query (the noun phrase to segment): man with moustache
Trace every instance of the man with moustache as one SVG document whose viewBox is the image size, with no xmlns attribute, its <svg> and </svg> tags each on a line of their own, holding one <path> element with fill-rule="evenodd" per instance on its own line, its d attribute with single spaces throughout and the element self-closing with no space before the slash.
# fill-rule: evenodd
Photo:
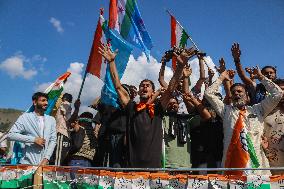
<svg viewBox="0 0 284 189">
<path fill-rule="evenodd" d="M 224 141 L 223 158 L 222 163 L 225 168 L 258 168 L 269 167 L 269 163 L 261 146 L 261 138 L 263 134 L 264 122 L 264 118 L 277 106 L 283 95 L 282 90 L 275 84 L 261 73 L 258 67 L 257 67 L 252 70 L 255 77 L 257 79 L 264 85 L 267 91 L 271 94 L 259 103 L 252 106 L 247 105 L 249 101 L 248 94 L 244 85 L 236 82 L 230 89 L 232 95 L 231 99 L 233 104 L 225 105 L 215 94 L 224 80 L 230 80 L 229 73 L 228 71 L 222 72 L 220 76 L 205 92 L 205 97 L 209 102 L 223 121 Z M 224 173 L 230 175 L 257 174 L 270 174 L 270 171 L 264 170 L 259 170 L 255 171 L 227 171 Z"/>
<path fill-rule="evenodd" d="M 161 168 L 162 144 L 163 135 L 162 132 L 162 118 L 166 109 L 172 94 L 175 89 L 182 74 L 183 68 L 191 57 L 195 55 L 195 52 L 193 48 L 182 51 L 180 55 L 174 53 L 177 58 L 178 64 L 173 77 L 172 78 L 167 89 L 162 95 L 160 99 L 154 103 L 152 103 L 155 87 L 153 82 L 147 78 L 140 82 L 138 92 L 140 99 L 140 103 L 137 103 L 131 100 L 127 92 L 123 87 L 119 79 L 115 63 L 115 59 L 117 52 L 112 52 L 108 45 L 102 45 L 99 49 L 99 51 L 108 62 L 110 67 L 110 74 L 121 104 L 124 109 L 129 120 L 127 127 L 127 140 L 129 156 L 129 167 L 146 168 Z"/>
<path fill-rule="evenodd" d="M 56 123 L 55 119 L 51 116 L 44 114 L 48 106 L 48 98 L 47 94 L 41 92 L 37 92 L 33 94 L 32 99 L 35 110 L 32 112 L 22 114 L 17 120 L 10 130 L 8 134 L 8 139 L 12 141 L 18 141 L 24 144 L 23 151 L 23 157 L 20 162 L 22 164 L 43 165 L 47 165 L 55 147 L 56 143 Z"/>
</svg>

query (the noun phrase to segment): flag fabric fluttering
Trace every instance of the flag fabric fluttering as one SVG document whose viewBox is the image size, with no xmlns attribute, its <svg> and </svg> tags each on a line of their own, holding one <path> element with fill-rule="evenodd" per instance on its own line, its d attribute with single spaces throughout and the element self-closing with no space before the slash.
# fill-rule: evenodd
<svg viewBox="0 0 284 189">
<path fill-rule="evenodd" d="M 123 75 L 127 65 L 131 53 L 133 48 L 133 46 L 123 39 L 118 35 L 116 35 L 114 31 L 108 28 L 107 23 L 106 21 L 105 21 L 102 28 L 103 28 L 104 33 L 107 40 L 111 46 L 112 50 L 118 50 L 118 53 L 115 59 L 116 67 L 118 72 L 119 78 L 120 79 L 121 79 Z M 101 102 L 118 108 L 119 107 L 118 98 L 116 91 L 111 78 L 109 63 L 107 66 L 105 79 L 105 83 L 102 89 L 101 94 Z"/>
<path fill-rule="evenodd" d="M 49 99 L 48 100 L 48 106 L 46 111 L 45 112 L 46 115 L 50 115 L 52 112 L 55 105 L 63 90 L 64 83 L 65 83 L 67 79 L 71 74 L 70 72 L 67 72 L 65 73 L 56 79 L 56 81 L 49 86 L 49 87 L 43 92 L 47 94 Z M 34 111 L 34 106 L 32 105 L 27 111 L 27 112 L 31 112 Z"/>
<path fill-rule="evenodd" d="M 104 80 L 105 76 L 106 67 L 106 63 L 103 58 L 101 54 L 100 55 L 98 49 L 103 40 L 103 32 L 102 27 L 104 20 L 103 15 L 103 11 L 101 8 L 101 11 L 100 16 L 98 21 L 96 30 L 94 36 L 93 42 L 86 69 L 86 72 L 96 76 L 102 80 Z"/>
<path fill-rule="evenodd" d="M 146 55 L 149 62 L 150 52 L 150 51 L 153 46 L 151 38 L 147 31 L 139 10 L 138 7 L 136 0 L 110 0 L 109 15 L 110 20 L 109 25 L 110 29 L 112 29 L 115 31 L 119 32 L 123 39 L 124 39 L 134 46 L 142 50 Z"/>
<path fill-rule="evenodd" d="M 189 36 L 184 29 L 180 24 L 175 18 L 174 16 L 170 14 L 171 20 L 171 47 L 175 47 L 174 46 L 181 48 L 184 48 L 186 46 Z M 176 59 L 177 58 L 173 57 L 172 62 L 172 67 L 174 71 L 176 67 Z"/>
</svg>

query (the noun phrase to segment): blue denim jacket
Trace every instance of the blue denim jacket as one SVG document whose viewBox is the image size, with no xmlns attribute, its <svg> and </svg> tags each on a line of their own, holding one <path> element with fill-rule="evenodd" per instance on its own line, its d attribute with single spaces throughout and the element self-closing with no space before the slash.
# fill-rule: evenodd
<svg viewBox="0 0 284 189">
<path fill-rule="evenodd" d="M 56 143 L 56 122 L 53 117 L 48 115 L 44 115 L 44 127 L 43 136 L 41 136 L 40 132 L 38 116 L 33 112 L 25 113 L 19 117 L 8 133 L 8 139 L 12 141 L 18 141 L 24 144 L 23 147 L 23 157 L 20 162 L 22 164 L 30 164 L 37 165 L 45 158 L 49 160 L 54 150 Z M 44 148 L 34 143 L 36 137 L 42 137 L 46 140 Z"/>
</svg>

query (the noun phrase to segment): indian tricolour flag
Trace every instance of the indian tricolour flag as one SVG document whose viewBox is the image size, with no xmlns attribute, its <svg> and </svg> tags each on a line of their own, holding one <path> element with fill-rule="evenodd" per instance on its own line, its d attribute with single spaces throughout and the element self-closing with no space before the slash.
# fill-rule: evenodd
<svg viewBox="0 0 284 189">
<path fill-rule="evenodd" d="M 49 87 L 43 92 L 47 94 L 49 98 L 48 101 L 48 106 L 46 111 L 45 112 L 46 115 L 50 115 L 52 113 L 53 109 L 63 90 L 64 83 L 68 80 L 67 79 L 71 74 L 70 72 L 66 72 L 56 79 L 56 81 L 49 86 Z M 32 105 L 27 111 L 27 112 L 31 112 L 34 111 L 34 106 Z"/>
<path fill-rule="evenodd" d="M 174 46 L 181 48 L 184 48 L 186 46 L 189 36 L 184 29 L 180 24 L 175 18 L 173 15 L 169 15 L 171 16 L 171 47 L 175 47 Z M 173 56 L 172 65 L 173 70 L 175 70 L 176 66 L 176 58 L 174 57 Z"/>
<path fill-rule="evenodd" d="M 239 117 L 236 122 L 235 125 L 230 143 L 226 154 L 225 167 L 226 168 L 258 168 L 260 165 L 255 152 L 254 146 L 252 142 L 251 136 L 247 133 L 243 119 L 245 115 L 245 111 L 240 111 L 239 116 Z M 241 171 L 226 171 L 225 174 L 228 175 L 238 175 L 249 174 L 249 172 Z"/>
</svg>

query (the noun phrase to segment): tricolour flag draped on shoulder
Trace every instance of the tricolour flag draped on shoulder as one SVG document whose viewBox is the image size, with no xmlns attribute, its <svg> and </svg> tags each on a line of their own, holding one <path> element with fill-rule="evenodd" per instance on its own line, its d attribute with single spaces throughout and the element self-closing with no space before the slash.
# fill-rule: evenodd
<svg viewBox="0 0 284 189">
<path fill-rule="evenodd" d="M 186 46 L 189 36 L 180 24 L 175 18 L 173 15 L 169 15 L 171 16 L 171 47 L 175 47 L 174 46 L 181 48 L 184 48 Z M 172 67 L 174 71 L 176 67 L 176 59 L 177 58 L 173 57 L 172 62 Z"/>
<path fill-rule="evenodd" d="M 120 79 L 121 79 L 123 75 L 127 65 L 131 53 L 133 48 L 132 45 L 123 39 L 112 30 L 108 28 L 107 23 L 106 21 L 105 21 L 102 28 L 103 28 L 104 33 L 107 40 L 111 46 L 112 50 L 118 50 L 118 53 L 115 59 L 116 67 L 118 72 L 119 78 Z M 118 96 L 117 94 L 111 78 L 109 63 L 107 66 L 105 79 L 105 83 L 102 89 L 101 94 L 101 102 L 118 108 L 119 107 L 118 100 Z"/>
<path fill-rule="evenodd" d="M 110 17 L 109 27 L 114 30 L 118 31 L 122 37 L 124 39 L 134 46 L 144 51 L 149 61 L 150 54 L 150 50 L 153 46 L 151 38 L 147 31 L 143 21 L 139 10 L 137 5 L 136 0 L 110 0 L 109 19 Z"/>
<path fill-rule="evenodd" d="M 56 79 L 56 81 L 49 86 L 49 87 L 43 92 L 47 94 L 49 99 L 48 100 L 48 106 L 46 111 L 45 112 L 46 115 L 50 115 L 52 112 L 55 105 L 63 90 L 64 83 L 65 83 L 67 79 L 71 74 L 70 72 L 67 72 L 65 73 Z M 34 106 L 32 105 L 27 111 L 27 112 L 31 112 L 34 111 Z"/>
<path fill-rule="evenodd" d="M 240 111 L 239 117 L 236 122 L 230 144 L 229 145 L 226 155 L 225 164 L 225 168 L 257 168 L 260 166 L 259 161 L 257 158 L 253 144 L 250 135 L 248 134 L 246 129 L 244 125 L 243 118 L 245 115 L 245 111 Z M 226 171 L 225 174 L 228 175 L 243 175 L 244 171 Z"/>
<path fill-rule="evenodd" d="M 106 67 L 106 63 L 103 58 L 101 54 L 100 55 L 98 49 L 103 40 L 103 31 L 102 26 L 104 21 L 102 8 L 101 11 L 101 13 L 98 21 L 96 30 L 94 36 L 93 42 L 91 50 L 89 57 L 88 64 L 85 71 L 96 76 L 102 80 L 104 80 L 105 76 Z"/>
</svg>

